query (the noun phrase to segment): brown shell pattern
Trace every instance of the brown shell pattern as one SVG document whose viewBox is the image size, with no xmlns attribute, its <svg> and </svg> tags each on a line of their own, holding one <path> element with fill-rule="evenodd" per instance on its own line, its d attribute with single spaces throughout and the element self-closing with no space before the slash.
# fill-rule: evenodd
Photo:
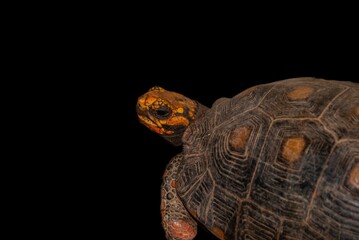
<svg viewBox="0 0 359 240">
<path fill-rule="evenodd" d="M 359 233 L 359 84 L 341 81 L 328 81 L 310 78 L 297 78 L 257 86 L 249 89 L 229 99 L 224 98 L 216 101 L 206 116 L 196 122 L 185 132 L 183 153 L 184 159 L 177 176 L 177 192 L 187 208 L 192 210 L 200 222 L 222 239 L 358 239 Z"/>
</svg>

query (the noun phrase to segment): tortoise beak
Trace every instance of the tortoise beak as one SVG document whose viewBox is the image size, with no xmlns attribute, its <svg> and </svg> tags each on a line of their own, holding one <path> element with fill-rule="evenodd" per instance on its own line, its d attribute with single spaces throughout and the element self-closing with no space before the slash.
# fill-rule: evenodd
<svg viewBox="0 0 359 240">
<path fill-rule="evenodd" d="M 143 110 L 141 106 L 138 102 L 138 104 L 136 104 L 136 111 L 137 115 L 144 115 L 144 108 Z"/>
</svg>

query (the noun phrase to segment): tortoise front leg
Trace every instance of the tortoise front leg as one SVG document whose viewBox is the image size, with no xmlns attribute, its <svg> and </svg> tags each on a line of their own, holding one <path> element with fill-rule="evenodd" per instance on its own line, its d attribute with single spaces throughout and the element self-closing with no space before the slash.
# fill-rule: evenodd
<svg viewBox="0 0 359 240">
<path fill-rule="evenodd" d="M 190 215 L 186 209 L 177 195 L 175 187 L 176 181 L 176 176 L 178 167 L 182 159 L 182 155 L 179 154 L 173 157 L 167 166 L 163 178 L 163 182 L 161 188 L 161 207 L 162 225 L 166 234 L 166 238 L 169 240 L 192 240 L 196 236 L 197 232 L 197 224 L 193 218 Z"/>
</svg>

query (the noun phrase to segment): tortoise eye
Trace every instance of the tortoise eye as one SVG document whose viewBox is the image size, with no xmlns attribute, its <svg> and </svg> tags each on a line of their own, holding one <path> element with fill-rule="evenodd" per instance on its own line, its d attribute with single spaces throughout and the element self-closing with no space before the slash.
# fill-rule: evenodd
<svg viewBox="0 0 359 240">
<path fill-rule="evenodd" d="M 151 114 L 157 118 L 160 119 L 168 119 L 170 117 L 171 113 L 171 109 L 169 107 L 165 106 L 162 106 L 156 109 L 151 109 Z"/>
</svg>

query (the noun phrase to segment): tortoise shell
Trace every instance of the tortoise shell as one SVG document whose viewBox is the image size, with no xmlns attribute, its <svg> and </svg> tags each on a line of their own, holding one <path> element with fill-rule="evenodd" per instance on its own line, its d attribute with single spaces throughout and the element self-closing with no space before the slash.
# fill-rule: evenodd
<svg viewBox="0 0 359 240">
<path fill-rule="evenodd" d="M 176 195 L 190 215 L 221 239 L 359 239 L 359 84 L 351 82 L 328 80 L 312 78 L 294 78 L 256 86 L 246 90 L 231 98 L 222 98 L 217 100 L 212 107 L 190 124 L 185 130 L 182 137 L 183 151 L 169 163 L 164 178 L 162 194 L 164 207 L 170 215 L 176 206 L 166 203 Z M 168 236 L 168 239 L 191 239 L 195 235 L 190 236 Z M 173 180 L 171 187 L 166 184 L 169 178 Z M 169 227 L 164 218 L 164 228 Z M 163 218 L 169 217 L 164 212 Z"/>
</svg>

